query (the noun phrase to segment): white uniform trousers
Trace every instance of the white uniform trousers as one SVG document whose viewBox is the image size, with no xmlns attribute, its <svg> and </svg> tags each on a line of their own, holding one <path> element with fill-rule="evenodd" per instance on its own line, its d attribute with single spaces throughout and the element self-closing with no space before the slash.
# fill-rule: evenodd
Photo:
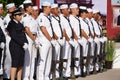
<svg viewBox="0 0 120 80">
<path fill-rule="evenodd" d="M 60 44 L 57 42 L 55 46 L 55 58 L 54 59 L 58 61 L 60 61 L 60 51 L 61 47 L 60 49 Z M 59 72 L 56 70 L 56 78 L 59 78 Z M 59 63 L 56 64 L 56 69 L 60 69 L 59 68 Z"/>
<path fill-rule="evenodd" d="M 87 45 L 88 41 L 83 37 L 77 41 L 81 44 L 83 50 L 82 51 L 84 52 L 79 54 L 83 54 L 83 57 L 87 57 L 88 47 L 88 43 Z M 86 72 L 86 67 L 84 65 L 84 72 Z M 84 63 L 86 63 L 86 60 L 84 60 Z"/>
<path fill-rule="evenodd" d="M 97 38 L 97 36 L 94 40 L 94 48 L 96 43 L 97 45 L 97 55 L 101 54 L 100 53 L 100 38 Z M 96 70 L 98 71 L 99 70 L 99 66 L 96 62 Z"/>
<path fill-rule="evenodd" d="M 5 54 L 6 52 L 5 57 L 4 65 L 3 72 L 3 78 L 7 78 L 10 79 L 10 75 L 11 61 L 11 56 L 9 48 L 9 44 L 11 39 L 9 35 L 5 35 L 6 39 L 6 49 Z"/>
<path fill-rule="evenodd" d="M 35 65 L 35 61 L 37 60 L 35 60 L 37 57 L 36 58 L 37 54 L 37 48 L 36 50 L 35 45 L 33 45 L 32 48 L 31 58 L 30 67 L 30 80 L 34 80 L 33 77 L 34 77 L 35 69 L 37 67 L 34 67 L 38 65 Z"/>
<path fill-rule="evenodd" d="M 65 44 L 65 52 L 63 54 L 63 59 L 68 59 L 66 60 L 68 61 L 63 63 L 63 67 L 67 68 L 65 69 L 67 70 L 63 70 L 63 76 L 66 77 L 70 77 L 71 72 L 70 68 L 71 64 L 71 47 L 68 41 L 66 41 Z"/>
<path fill-rule="evenodd" d="M 29 79 L 30 77 L 30 65 L 31 59 L 31 55 L 33 52 L 32 48 L 33 42 L 27 35 L 28 43 L 28 48 L 25 52 L 24 62 L 23 73 L 23 80 L 31 80 Z"/>
<path fill-rule="evenodd" d="M 50 74 L 51 67 L 52 53 L 52 48 L 51 43 L 44 37 L 39 38 L 42 40 L 40 40 L 42 44 L 42 45 L 39 52 L 40 52 L 39 63 L 38 62 L 37 73 L 37 80 L 50 80 L 50 76 L 49 78 Z"/>
<path fill-rule="evenodd" d="M 91 47 L 90 56 L 94 56 L 94 42 L 91 42 Z M 89 72 L 92 72 L 93 70 L 93 65 L 90 64 L 89 67 Z M 90 63 L 93 63 L 93 58 L 90 58 Z"/>
</svg>

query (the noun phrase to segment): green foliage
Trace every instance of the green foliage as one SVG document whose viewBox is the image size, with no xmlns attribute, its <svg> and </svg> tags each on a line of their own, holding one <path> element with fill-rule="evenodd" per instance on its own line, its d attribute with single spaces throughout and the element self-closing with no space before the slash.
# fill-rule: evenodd
<svg viewBox="0 0 120 80">
<path fill-rule="evenodd" d="M 107 43 L 107 51 L 106 60 L 109 61 L 113 61 L 114 60 L 115 52 L 115 45 L 114 47 L 115 44 L 113 40 L 109 40 Z"/>
<path fill-rule="evenodd" d="M 0 0 L 0 4 L 1 2 L 4 6 L 4 15 L 2 16 L 5 16 L 7 12 L 6 13 L 6 9 L 5 6 L 9 3 L 13 3 L 14 2 L 16 6 L 17 7 L 22 4 L 24 0 Z"/>
</svg>

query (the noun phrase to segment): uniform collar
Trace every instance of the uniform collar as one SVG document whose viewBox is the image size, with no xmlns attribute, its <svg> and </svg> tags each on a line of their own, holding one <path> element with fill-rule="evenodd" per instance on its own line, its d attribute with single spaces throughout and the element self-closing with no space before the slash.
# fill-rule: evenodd
<svg viewBox="0 0 120 80">
<path fill-rule="evenodd" d="M 12 20 L 17 23 L 18 23 L 18 21 L 14 19 Z"/>
</svg>

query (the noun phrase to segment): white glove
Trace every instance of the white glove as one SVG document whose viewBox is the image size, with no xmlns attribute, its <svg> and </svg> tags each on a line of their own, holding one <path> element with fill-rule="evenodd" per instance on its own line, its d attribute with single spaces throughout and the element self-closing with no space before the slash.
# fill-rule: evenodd
<svg viewBox="0 0 120 80">
<path fill-rule="evenodd" d="M 26 43 L 25 42 L 23 47 L 25 51 L 26 50 L 28 49 L 28 44 Z"/>
<path fill-rule="evenodd" d="M 104 39 L 102 38 L 98 39 L 100 40 L 100 42 L 104 43 Z"/>
<path fill-rule="evenodd" d="M 69 42 L 74 48 L 75 44 L 74 40 L 70 39 Z"/>
<path fill-rule="evenodd" d="M 35 44 L 39 44 L 40 41 L 39 38 L 36 38 L 35 40 Z"/>
<path fill-rule="evenodd" d="M 100 40 L 96 37 L 95 36 L 94 42 L 98 43 Z"/>
<path fill-rule="evenodd" d="M 87 42 L 87 38 L 86 40 L 84 37 L 81 38 L 77 41 L 82 45 L 83 45 L 87 44 L 88 40 Z"/>
<path fill-rule="evenodd" d="M 62 46 L 65 44 L 65 39 L 64 38 L 62 39 L 58 39 L 59 44 Z"/>
<path fill-rule="evenodd" d="M 103 37 L 103 39 L 106 43 L 107 39 L 108 41 L 107 37 Z"/>
<path fill-rule="evenodd" d="M 75 47 L 79 46 L 78 41 L 74 40 L 75 46 Z"/>
<path fill-rule="evenodd" d="M 5 43 L 3 42 L 1 42 L 0 47 L 2 49 L 4 49 L 5 45 Z"/>
<path fill-rule="evenodd" d="M 91 43 L 94 41 L 92 40 L 94 39 L 90 38 L 87 40 Z"/>
<path fill-rule="evenodd" d="M 51 43 L 54 47 L 56 46 L 57 42 L 56 40 L 52 40 Z"/>
</svg>

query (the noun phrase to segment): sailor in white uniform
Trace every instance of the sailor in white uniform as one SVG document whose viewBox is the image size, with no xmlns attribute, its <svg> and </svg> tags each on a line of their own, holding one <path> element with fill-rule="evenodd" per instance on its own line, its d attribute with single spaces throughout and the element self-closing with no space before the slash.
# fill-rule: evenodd
<svg viewBox="0 0 120 80">
<path fill-rule="evenodd" d="M 67 61 L 68 62 L 64 62 L 63 65 L 66 69 L 67 70 L 63 70 L 63 75 L 65 78 L 70 77 L 71 71 L 71 67 L 70 69 L 71 63 L 71 54 L 72 50 L 71 46 L 75 47 L 76 45 L 77 47 L 77 43 L 75 42 L 74 41 L 74 36 L 73 36 L 75 32 L 74 31 L 70 23 L 69 16 L 69 9 L 67 4 L 64 4 L 60 6 L 61 12 L 63 14 L 60 15 L 61 21 L 61 27 L 62 25 L 64 35 L 66 40 L 65 45 L 65 52 L 63 54 L 63 59 Z"/>
<path fill-rule="evenodd" d="M 39 75 L 37 79 L 38 80 L 50 80 L 50 76 L 49 78 L 51 67 L 52 53 L 52 45 L 54 46 L 56 45 L 56 41 L 54 39 L 54 34 L 53 27 L 52 27 L 50 14 L 51 8 L 51 3 L 47 2 L 43 2 L 42 5 L 43 12 L 41 13 L 40 14 L 37 19 L 37 21 L 39 25 L 39 27 L 42 33 L 41 34 L 40 39 L 39 37 L 42 47 L 41 45 L 40 51 L 40 55 L 38 67 L 38 73 L 39 71 L 38 75 Z"/>
<path fill-rule="evenodd" d="M 31 14 L 33 10 L 32 7 L 32 1 L 30 0 L 25 0 L 23 3 L 25 11 L 25 14 L 24 14 L 22 19 L 21 22 L 24 26 L 25 28 L 26 34 L 28 41 L 28 45 L 27 43 L 28 47 L 28 48 L 25 52 L 24 66 L 23 71 L 23 80 L 31 80 L 34 78 L 30 79 L 31 74 L 30 76 L 31 73 L 32 75 L 31 71 L 31 66 L 30 68 L 32 59 L 32 54 L 34 53 L 33 44 L 34 43 L 36 38 L 37 28 L 35 27 L 37 27 L 33 21 L 33 19 L 30 14 Z"/>
<path fill-rule="evenodd" d="M 70 6 L 70 8 L 71 14 L 69 18 L 70 18 L 70 22 L 72 27 L 75 32 L 76 36 L 75 35 L 75 40 L 77 43 L 79 38 L 80 40 L 81 35 L 80 31 L 81 33 L 81 26 L 79 18 L 77 16 L 79 13 L 79 9 L 77 4 L 76 3 L 72 3 Z M 75 65 L 75 75 L 78 76 L 80 75 L 80 67 L 79 62 L 80 64 L 79 60 L 80 62 L 80 46 L 78 45 L 79 46 L 75 46 L 74 57 L 76 58 Z"/>
<path fill-rule="evenodd" d="M 86 60 L 88 53 L 88 43 L 87 45 L 88 41 L 91 42 L 94 40 L 89 37 L 90 33 L 90 29 L 88 25 L 85 20 L 87 16 L 86 12 L 87 14 L 87 8 L 84 6 L 80 6 L 80 15 L 79 19 L 80 19 L 81 26 L 82 32 L 81 30 L 82 34 L 82 38 L 79 40 L 78 41 L 83 47 L 83 53 L 80 53 L 84 55 L 82 56 L 85 57 L 84 63 L 85 65 L 86 64 Z M 84 68 L 83 70 L 85 70 L 81 73 L 85 72 L 83 73 L 86 73 L 86 68 L 84 64 Z M 80 74 L 83 76 L 86 76 L 82 74 Z"/>
</svg>

